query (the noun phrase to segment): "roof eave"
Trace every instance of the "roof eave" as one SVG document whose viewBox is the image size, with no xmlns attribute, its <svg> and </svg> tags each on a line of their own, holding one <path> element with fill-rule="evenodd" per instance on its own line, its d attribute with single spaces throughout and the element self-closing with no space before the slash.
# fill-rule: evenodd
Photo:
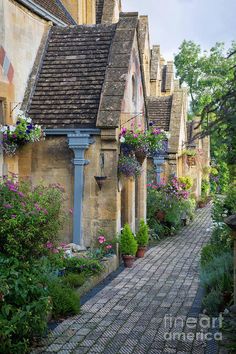
<svg viewBox="0 0 236 354">
<path fill-rule="evenodd" d="M 33 12 L 46 19 L 53 22 L 55 24 L 64 27 L 68 26 L 66 23 L 59 19 L 55 16 L 39 5 L 34 3 L 32 0 L 17 0 L 24 5 L 29 9 L 33 11 Z"/>
</svg>

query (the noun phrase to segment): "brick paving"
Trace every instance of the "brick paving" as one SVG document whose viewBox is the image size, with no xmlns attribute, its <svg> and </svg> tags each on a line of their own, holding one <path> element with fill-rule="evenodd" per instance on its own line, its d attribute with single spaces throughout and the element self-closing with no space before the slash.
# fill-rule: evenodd
<svg viewBox="0 0 236 354">
<path fill-rule="evenodd" d="M 194 354 L 200 354 L 207 353 L 206 344 L 201 338 L 185 340 L 184 336 L 191 332 L 200 332 L 199 323 L 200 314 L 195 314 L 198 325 L 194 330 L 186 327 L 186 318 L 194 316 L 192 311 L 199 286 L 199 276 L 198 272 L 201 247 L 208 241 L 210 234 L 209 227 L 211 226 L 210 207 L 198 210 L 195 220 L 181 231 L 177 236 L 167 238 L 148 251 L 144 259 L 140 259 L 135 262 L 134 268 L 124 270 L 98 293 L 84 304 L 81 309 L 81 314 L 60 324 L 41 344 L 40 348 L 35 349 L 32 353 L 53 353 L 66 354 L 70 353 L 77 354 L 89 353 L 118 354 L 157 354 L 161 353 Z M 171 337 L 173 333 L 180 333 L 181 337 L 176 339 Z M 176 324 L 173 328 L 173 323 L 177 316 Z"/>
</svg>

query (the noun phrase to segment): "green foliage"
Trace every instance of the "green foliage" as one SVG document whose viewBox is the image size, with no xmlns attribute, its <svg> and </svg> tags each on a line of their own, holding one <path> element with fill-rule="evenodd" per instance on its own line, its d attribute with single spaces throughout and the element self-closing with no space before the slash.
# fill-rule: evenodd
<svg viewBox="0 0 236 354">
<path fill-rule="evenodd" d="M 9 256 L 25 259 L 36 258 L 45 253 L 45 245 L 48 240 L 53 241 L 57 239 L 59 230 L 63 224 L 64 216 L 62 211 L 62 207 L 64 196 L 61 188 L 57 185 L 46 187 L 42 185 L 33 188 L 29 182 L 23 182 L 19 183 L 13 180 L 3 179 L 0 184 L 0 252 Z"/>
<path fill-rule="evenodd" d="M 76 292 L 76 291 L 70 288 L 64 284 L 60 278 L 54 278 L 56 279 L 50 281 L 48 285 L 49 295 L 51 299 L 52 305 L 52 316 L 54 319 L 58 319 L 62 317 L 69 316 L 71 316 L 79 313 L 80 307 L 80 300 L 79 296 Z"/>
<path fill-rule="evenodd" d="M 227 207 L 226 202 L 227 198 L 221 196 L 215 198 L 212 212 L 213 224 L 213 230 L 209 244 L 203 247 L 201 254 L 201 281 L 206 291 L 206 295 L 204 298 L 203 303 L 209 313 L 214 315 L 223 309 L 228 303 L 230 295 L 233 291 L 233 262 L 232 239 L 230 235 L 230 230 L 226 224 L 223 221 L 231 209 L 231 201 Z"/>
<path fill-rule="evenodd" d="M 207 264 L 212 262 L 214 258 L 219 256 L 224 253 L 227 249 L 227 247 L 222 247 L 222 245 L 218 243 L 210 243 L 212 244 L 208 244 L 203 247 L 201 253 L 201 266 L 203 267 L 207 266 Z M 229 252 L 229 249 L 228 250 Z"/>
<path fill-rule="evenodd" d="M 195 150 L 187 149 L 183 151 L 182 154 L 183 155 L 189 156 L 193 157 L 196 156 L 196 151 Z"/>
<path fill-rule="evenodd" d="M 208 179 L 202 179 L 201 190 L 201 195 L 203 198 L 207 196 L 208 196 L 208 195 L 210 191 L 210 184 Z"/>
<path fill-rule="evenodd" d="M 181 84 L 186 84 L 189 88 L 191 100 L 190 115 L 191 119 L 197 116 L 202 120 L 203 134 L 211 134 L 212 155 L 217 161 L 217 165 L 221 160 L 231 164 L 235 164 L 236 148 L 236 123 L 235 119 L 236 107 L 236 82 L 235 78 L 236 72 L 236 45 L 234 41 L 231 47 L 227 52 L 223 43 L 217 43 L 208 51 L 202 52 L 200 46 L 191 41 L 184 41 L 179 48 L 179 52 L 175 56 L 175 63 L 177 75 L 180 79 Z"/>
<path fill-rule="evenodd" d="M 75 288 L 82 286 L 86 280 L 86 276 L 85 272 L 78 274 L 69 272 L 68 274 L 61 278 L 63 283 L 66 287 Z"/>
<path fill-rule="evenodd" d="M 0 352 L 6 354 L 22 354 L 27 352 L 34 336 L 41 336 L 45 332 L 47 321 L 47 316 L 51 308 L 47 289 L 42 277 L 42 269 L 41 265 L 37 263 L 21 262 L 14 258 L 1 255 L 0 258 Z"/>
<path fill-rule="evenodd" d="M 122 254 L 124 255 L 128 255 L 135 256 L 138 246 L 137 247 L 137 242 L 135 239 L 129 224 L 125 224 L 125 225 L 122 231 L 120 239 L 120 249 Z"/>
<path fill-rule="evenodd" d="M 217 315 L 219 312 L 220 306 L 222 305 L 223 301 L 223 297 L 221 291 L 218 289 L 213 289 L 204 297 L 203 302 L 204 307 L 205 307 L 210 315 Z"/>
<path fill-rule="evenodd" d="M 190 176 L 186 176 L 184 177 L 179 177 L 179 180 L 185 190 L 190 190 L 192 188 L 193 184 L 193 180 Z"/>
<path fill-rule="evenodd" d="M 147 246 L 149 238 L 149 230 L 148 226 L 143 219 L 140 220 L 139 229 L 136 235 L 136 239 L 139 246 Z"/>
<path fill-rule="evenodd" d="M 103 267 L 99 260 L 93 259 L 73 257 L 72 257 L 70 258 L 66 258 L 64 261 L 64 265 L 69 271 L 77 273 L 82 273 L 82 272 L 88 275 L 92 275 L 100 273 L 102 271 Z"/>
<path fill-rule="evenodd" d="M 222 294 L 227 291 L 228 292 L 232 292 L 233 288 L 233 254 L 229 250 L 224 252 L 220 252 L 216 257 L 210 257 L 208 262 L 202 267 L 201 272 L 201 280 L 202 284 L 206 289 L 208 293 L 213 289 L 217 289 L 221 291 Z"/>
</svg>

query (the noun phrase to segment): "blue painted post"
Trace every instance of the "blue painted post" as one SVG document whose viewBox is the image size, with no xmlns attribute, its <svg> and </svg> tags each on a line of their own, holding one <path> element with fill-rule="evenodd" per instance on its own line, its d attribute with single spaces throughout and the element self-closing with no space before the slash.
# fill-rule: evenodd
<svg viewBox="0 0 236 354">
<path fill-rule="evenodd" d="M 162 155 L 158 156 L 154 156 L 153 158 L 153 161 L 155 166 L 156 172 L 156 180 L 157 184 L 160 184 L 161 182 L 161 174 L 163 171 L 162 166 L 164 163 L 164 156 Z"/>
<path fill-rule="evenodd" d="M 73 159 L 74 167 L 74 202 L 73 225 L 73 243 L 74 243 L 83 247 L 84 245 L 82 225 L 83 213 L 83 200 L 84 178 L 84 166 L 90 162 L 84 159 L 84 155 L 85 151 L 93 141 L 89 134 L 82 134 L 78 132 L 74 134 L 68 134 L 69 144 L 69 148 L 74 151 L 74 161 Z"/>
</svg>

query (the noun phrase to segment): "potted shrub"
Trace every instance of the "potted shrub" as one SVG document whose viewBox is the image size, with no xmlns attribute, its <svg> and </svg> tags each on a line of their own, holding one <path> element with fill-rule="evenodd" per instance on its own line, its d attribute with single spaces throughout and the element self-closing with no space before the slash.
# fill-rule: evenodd
<svg viewBox="0 0 236 354">
<path fill-rule="evenodd" d="M 137 258 L 143 258 L 147 248 L 149 236 L 149 230 L 148 226 L 143 219 L 140 220 L 139 229 L 136 235 L 137 245 L 138 243 L 138 249 L 136 255 Z"/>
<path fill-rule="evenodd" d="M 130 268 L 132 268 L 137 250 L 138 246 L 131 229 L 129 225 L 130 224 L 125 224 L 124 228 L 122 231 L 120 241 L 120 249 L 124 262 L 125 267 Z"/>
</svg>

